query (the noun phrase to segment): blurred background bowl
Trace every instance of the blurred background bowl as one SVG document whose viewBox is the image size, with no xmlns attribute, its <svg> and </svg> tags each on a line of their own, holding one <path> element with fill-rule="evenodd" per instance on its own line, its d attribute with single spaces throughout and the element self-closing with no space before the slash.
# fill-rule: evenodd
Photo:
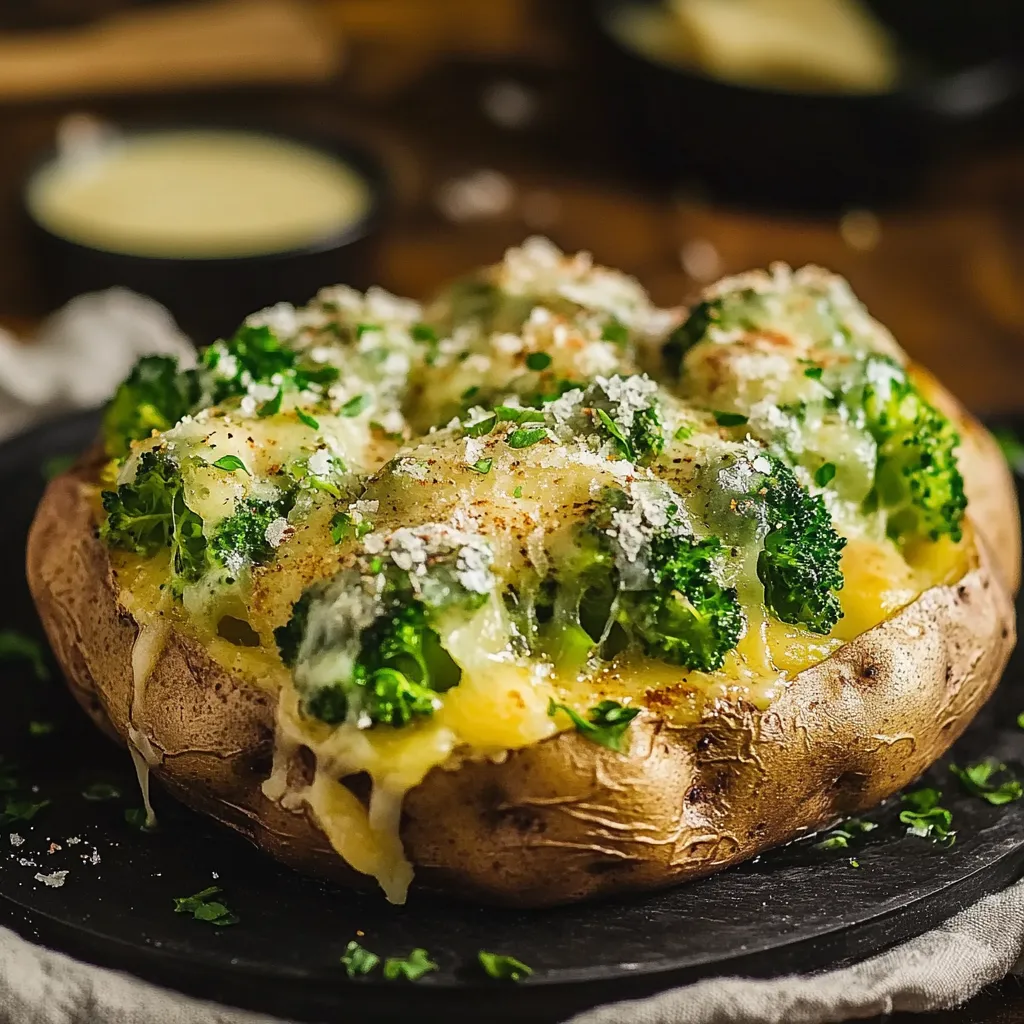
<svg viewBox="0 0 1024 1024">
<path fill-rule="evenodd" d="M 24 209 L 31 222 L 47 304 L 55 307 L 82 293 L 120 285 L 156 299 L 169 309 L 185 333 L 201 346 L 233 331 L 247 314 L 280 301 L 303 304 L 325 283 L 343 282 L 363 290 L 375 279 L 377 243 L 389 192 L 388 178 L 380 162 L 365 148 L 347 141 L 322 141 L 263 130 L 205 125 L 130 129 L 124 132 L 93 124 L 85 126 L 86 143 L 79 139 L 74 149 L 88 151 L 68 161 L 67 139 L 36 168 L 24 185 Z M 172 159 L 178 140 L 214 139 L 242 145 L 257 159 L 280 148 L 302 173 L 302 159 L 310 160 L 321 179 L 336 169 L 341 180 L 364 185 L 349 216 L 325 217 L 317 226 L 307 225 L 283 245 L 243 237 L 235 246 L 219 234 L 197 237 L 190 251 L 187 235 L 173 232 L 169 240 L 154 236 L 152 226 L 145 237 L 126 236 L 123 222 L 118 233 L 103 236 L 106 203 L 117 205 L 117 196 L 103 195 L 104 207 L 87 209 L 84 223 L 67 222 L 66 211 L 55 213 L 47 196 L 85 176 L 103 175 L 105 166 L 140 142 L 144 145 L 161 139 L 163 152 Z M 148 167 L 132 179 L 135 187 L 153 191 L 134 196 L 158 211 L 169 202 L 158 186 L 172 192 L 181 175 L 161 169 L 155 178 Z M 199 184 L 212 190 L 199 201 L 230 200 L 234 183 L 229 172 L 210 180 L 200 156 Z M 114 225 L 123 211 L 114 209 Z"/>
<path fill-rule="evenodd" d="M 988 0 L 970 5 L 914 0 L 876 0 L 866 5 L 893 46 L 897 74 L 889 87 L 858 92 L 731 80 L 638 46 L 624 27 L 629 19 L 662 8 L 670 19 L 664 0 L 598 0 L 593 9 L 606 63 L 607 101 L 617 108 L 637 165 L 661 181 L 699 181 L 705 195 L 748 204 L 807 209 L 893 202 L 911 194 L 925 170 L 941 158 L 967 150 L 981 139 L 1018 132 L 1023 87 L 1024 5 L 1017 0 Z"/>
</svg>

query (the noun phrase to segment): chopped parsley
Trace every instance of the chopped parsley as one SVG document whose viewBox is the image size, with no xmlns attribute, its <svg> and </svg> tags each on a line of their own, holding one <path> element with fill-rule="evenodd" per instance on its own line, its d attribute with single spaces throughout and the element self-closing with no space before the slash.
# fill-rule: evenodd
<svg viewBox="0 0 1024 1024">
<path fill-rule="evenodd" d="M 362 393 L 353 397 L 343 404 L 340 411 L 342 415 L 349 418 L 353 418 L 359 415 L 369 407 L 371 401 L 369 395 Z"/>
<path fill-rule="evenodd" d="M 519 499 L 517 498 L 522 498 L 523 490 L 521 485 L 517 485 L 513 491 L 513 497 Z M 1022 713 L 1022 718 L 1024 718 L 1024 713 Z M 1024 726 L 1021 727 L 1024 728 Z"/>
<path fill-rule="evenodd" d="M 141 831 L 146 832 L 156 831 L 156 824 L 148 824 L 148 816 L 145 808 L 130 808 L 125 810 L 124 817 L 127 824 Z"/>
<path fill-rule="evenodd" d="M 550 699 L 548 709 L 549 716 L 553 716 L 560 711 L 568 715 L 577 731 L 587 739 L 616 752 L 622 752 L 622 741 L 625 733 L 632 721 L 640 712 L 640 707 L 626 707 L 615 701 L 605 700 L 588 710 L 588 719 L 585 719 L 570 707 Z"/>
<path fill-rule="evenodd" d="M 717 424 L 724 427 L 733 427 L 743 425 L 748 423 L 748 416 L 738 413 L 723 411 L 714 411 L 713 414 Z"/>
<path fill-rule="evenodd" d="M 498 405 L 494 410 L 498 420 L 512 422 L 519 424 L 534 422 L 544 422 L 545 414 L 539 409 L 505 405 Z"/>
<path fill-rule="evenodd" d="M 50 457 L 43 462 L 41 466 L 41 472 L 45 480 L 51 480 L 61 475 L 69 470 L 77 460 L 77 456 L 70 454 L 63 454 Z"/>
<path fill-rule="evenodd" d="M 430 959 L 425 949 L 416 948 L 405 958 L 389 958 L 385 961 L 383 970 L 384 976 L 387 980 L 397 980 L 402 978 L 414 982 L 429 972 L 438 970 L 438 965 Z"/>
<path fill-rule="evenodd" d="M 13 630 L 1 630 L 0 635 L 0 660 L 24 660 L 29 662 L 37 679 L 44 682 L 49 679 L 50 673 L 45 660 L 44 650 L 41 644 L 33 638 Z"/>
<path fill-rule="evenodd" d="M 410 329 L 410 335 L 414 341 L 425 343 L 431 343 L 436 344 L 438 340 L 437 334 L 434 328 L 428 324 L 424 323 L 416 323 Z"/>
<path fill-rule="evenodd" d="M 29 735 L 35 737 L 39 737 L 52 734 L 55 730 L 55 724 L 50 721 L 45 721 L 31 720 L 29 723 Z"/>
<path fill-rule="evenodd" d="M 530 447 L 542 440 L 547 436 L 547 432 L 545 428 L 517 428 L 508 435 L 506 442 L 512 449 L 522 449 Z"/>
<path fill-rule="evenodd" d="M 183 898 L 174 898 L 174 913 L 192 914 L 195 920 L 207 922 L 216 926 L 225 926 L 237 924 L 240 919 L 222 903 L 211 898 L 222 892 L 220 887 L 212 886 L 192 896 Z"/>
<path fill-rule="evenodd" d="M 485 458 L 477 461 L 469 466 L 470 469 L 480 474 L 485 475 L 490 472 L 493 462 L 492 458 Z"/>
<path fill-rule="evenodd" d="M 836 829 L 828 833 L 824 839 L 815 844 L 815 848 L 826 850 L 842 848 L 846 848 L 853 836 L 850 832 L 842 829 Z"/>
<path fill-rule="evenodd" d="M 26 822 L 31 820 L 42 810 L 51 804 L 49 799 L 37 802 L 8 798 L 5 803 L 4 810 L 0 817 L 0 824 L 7 824 L 19 821 Z"/>
<path fill-rule="evenodd" d="M 89 785 L 82 792 L 82 796 L 87 800 L 95 802 L 104 802 L 120 798 L 122 793 L 117 787 L 109 783 L 97 782 Z"/>
<path fill-rule="evenodd" d="M 514 957 L 489 952 L 481 950 L 478 954 L 479 963 L 489 977 L 499 980 L 521 981 L 533 973 L 532 968 Z"/>
<path fill-rule="evenodd" d="M 542 371 L 546 369 L 551 365 L 552 359 L 550 355 L 544 352 L 532 352 L 526 358 L 526 365 L 530 370 L 537 371 Z"/>
<path fill-rule="evenodd" d="M 967 792 L 986 801 L 993 806 L 1001 806 L 1019 799 L 1024 795 L 1024 788 L 1019 781 L 1010 774 L 1006 766 L 991 759 L 961 768 L 954 764 L 950 764 L 950 772 L 956 777 Z"/>
<path fill-rule="evenodd" d="M 947 846 L 953 845 L 956 833 L 951 829 L 952 813 L 947 809 L 940 806 L 941 793 L 933 788 L 924 788 L 903 795 L 902 799 L 906 807 L 900 813 L 899 818 L 900 822 L 907 825 L 907 834 L 923 838 L 928 838 Z"/>
<path fill-rule="evenodd" d="M 814 480 L 817 486 L 824 487 L 833 480 L 836 474 L 836 467 L 834 463 L 828 462 L 824 462 L 814 474 Z"/>
<path fill-rule="evenodd" d="M 257 414 L 259 418 L 266 418 L 278 414 L 281 408 L 283 396 L 283 388 L 279 387 L 274 397 L 262 404 L 259 408 Z"/>
<path fill-rule="evenodd" d="M 675 431 L 674 436 L 675 439 L 680 441 L 688 439 L 693 435 L 693 428 L 686 425 L 682 425 Z"/>
<path fill-rule="evenodd" d="M 212 463 L 213 466 L 226 472 L 235 472 L 239 470 L 251 475 L 242 460 L 237 455 L 230 454 L 221 457 Z"/>
<path fill-rule="evenodd" d="M 330 525 L 332 539 L 335 544 L 339 544 L 343 540 L 351 536 L 360 539 L 374 529 L 372 524 L 368 519 L 363 519 L 359 522 L 355 523 L 350 513 L 344 511 L 336 513 L 332 518 Z"/>
<path fill-rule="evenodd" d="M 468 401 L 475 397 L 480 391 L 480 385 L 473 385 L 465 389 L 461 396 L 462 401 Z"/>
<path fill-rule="evenodd" d="M 625 346 L 629 341 L 629 329 L 620 321 L 613 316 L 603 327 L 601 335 L 601 340 L 608 341 L 620 346 Z"/>
<path fill-rule="evenodd" d="M 373 971 L 380 962 L 380 957 L 360 945 L 355 939 L 348 943 L 344 954 L 340 958 L 341 963 L 345 966 L 346 972 L 349 978 L 366 975 Z"/>
<path fill-rule="evenodd" d="M 298 419 L 304 424 L 314 430 L 320 430 L 320 422 L 311 415 L 307 413 L 301 408 L 297 408 L 295 411 Z"/>
<path fill-rule="evenodd" d="M 823 368 L 819 366 L 812 366 L 804 370 L 804 376 L 814 380 L 821 380 L 823 372 Z"/>
<path fill-rule="evenodd" d="M 605 410 L 598 408 L 595 411 L 599 420 L 606 430 L 616 442 L 623 456 L 628 459 L 633 459 L 633 451 L 631 443 L 625 434 L 616 422 Z"/>
<path fill-rule="evenodd" d="M 486 435 L 493 429 L 497 422 L 497 415 L 493 413 L 475 422 L 464 426 L 464 432 L 467 436 L 477 438 Z"/>
</svg>

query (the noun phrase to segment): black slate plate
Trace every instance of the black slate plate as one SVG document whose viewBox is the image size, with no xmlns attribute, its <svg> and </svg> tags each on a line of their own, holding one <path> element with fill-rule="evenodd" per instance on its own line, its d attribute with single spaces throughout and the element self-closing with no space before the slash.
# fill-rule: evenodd
<svg viewBox="0 0 1024 1024">
<path fill-rule="evenodd" d="M 406 908 L 389 907 L 377 894 L 357 894 L 297 875 L 263 857 L 235 835 L 155 794 L 162 827 L 149 835 L 127 824 L 124 811 L 139 804 L 129 757 L 93 731 L 56 678 L 43 684 L 13 661 L 1 665 L 6 700 L 0 722 L 0 753 L 19 764 L 18 779 L 52 802 L 32 822 L 0 827 L 0 910 L 21 933 L 87 960 L 123 969 L 182 991 L 305 1021 L 406 1019 L 412 1006 L 421 1019 L 554 1022 L 597 1003 L 640 996 L 704 976 L 735 973 L 760 976 L 811 970 L 868 955 L 933 927 L 969 903 L 1018 877 L 1024 867 L 1024 800 L 998 809 L 963 793 L 942 764 L 928 774 L 953 812 L 957 843 L 949 850 L 904 834 L 895 799 L 868 817 L 881 824 L 847 850 L 820 850 L 806 840 L 706 880 L 656 895 L 547 911 L 496 910 L 445 902 L 414 892 Z M 23 540 L 43 484 L 40 467 L 49 457 L 79 450 L 93 436 L 94 415 L 62 420 L 0 449 L 0 579 L 0 626 L 40 633 L 23 579 Z M 992 754 L 1011 763 L 1024 762 L 1024 733 L 1014 723 L 1024 705 L 1020 659 L 1015 659 L 997 696 L 957 747 L 958 760 Z M 423 945 L 441 968 L 415 985 L 385 982 L 379 974 L 350 982 L 337 961 L 347 942 L 361 931 L 364 945 L 384 955 L 400 955 Z M 174 913 L 172 900 L 215 884 L 241 922 L 220 929 Z M 519 986 L 491 982 L 475 964 L 480 948 L 513 954 L 535 967 L 533 978 Z M 87 802 L 81 791 L 96 781 L 113 782 L 123 795 L 108 802 Z M 50 888 L 34 877 L 67 869 L 64 885 Z M 31 735 L 30 721 L 53 723 L 50 734 Z"/>
</svg>

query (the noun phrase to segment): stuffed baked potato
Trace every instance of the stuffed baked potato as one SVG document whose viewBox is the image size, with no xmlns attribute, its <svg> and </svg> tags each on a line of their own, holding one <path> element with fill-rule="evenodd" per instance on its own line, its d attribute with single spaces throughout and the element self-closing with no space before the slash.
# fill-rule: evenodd
<svg viewBox="0 0 1024 1024">
<path fill-rule="evenodd" d="M 186 369 L 161 356 L 142 360 L 106 411 L 103 444 L 47 489 L 28 541 L 28 577 L 44 623 L 76 697 L 100 726 L 128 743 L 145 784 L 152 771 L 177 798 L 237 829 L 270 854 L 300 869 L 357 883 L 374 877 L 391 901 L 403 902 L 411 880 L 491 901 L 540 906 L 693 879 L 876 803 L 912 780 L 951 744 L 992 692 L 1014 642 L 1012 595 L 1018 585 L 1020 537 L 1012 483 L 994 441 L 939 385 L 915 368 L 839 279 L 816 268 L 752 273 L 718 283 L 692 311 L 656 310 L 637 282 L 535 239 L 423 307 L 376 290 L 326 289 L 305 309 L 282 305 L 257 314 Z"/>
</svg>

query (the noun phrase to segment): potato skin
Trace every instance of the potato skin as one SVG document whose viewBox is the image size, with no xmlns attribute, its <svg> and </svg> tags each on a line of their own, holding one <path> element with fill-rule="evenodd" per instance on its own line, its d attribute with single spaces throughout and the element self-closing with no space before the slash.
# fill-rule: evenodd
<svg viewBox="0 0 1024 1024">
<path fill-rule="evenodd" d="M 828 660 L 799 674 L 781 697 L 763 713 L 749 706 L 709 708 L 700 723 L 677 728 L 646 710 L 631 725 L 628 754 L 615 754 L 570 731 L 511 754 L 499 763 L 478 760 L 433 770 L 406 798 L 401 835 L 420 884 L 494 903 L 539 907 L 624 891 L 653 889 L 706 875 L 845 815 L 868 809 L 915 778 L 956 740 L 995 687 L 1015 641 L 1012 592 L 1019 577 L 1019 530 L 1016 505 L 1004 460 L 988 434 L 958 408 L 971 463 L 967 476 L 979 552 L 979 563 L 957 585 L 932 588 L 900 613 L 844 646 Z M 263 796 L 261 785 L 269 772 L 274 733 L 274 699 L 250 682 L 224 670 L 188 636 L 173 632 L 146 685 L 143 707 L 133 709 L 131 652 L 139 627 L 120 605 L 106 548 L 98 541 L 86 489 L 98 466 L 87 462 L 50 483 L 33 524 L 26 557 L 30 587 L 54 649 L 77 699 L 102 728 L 123 740 L 133 719 L 162 757 L 152 771 L 179 800 L 237 829 L 266 852 L 298 869 L 359 885 L 373 884 L 343 864 L 306 811 L 290 812 Z"/>
</svg>

